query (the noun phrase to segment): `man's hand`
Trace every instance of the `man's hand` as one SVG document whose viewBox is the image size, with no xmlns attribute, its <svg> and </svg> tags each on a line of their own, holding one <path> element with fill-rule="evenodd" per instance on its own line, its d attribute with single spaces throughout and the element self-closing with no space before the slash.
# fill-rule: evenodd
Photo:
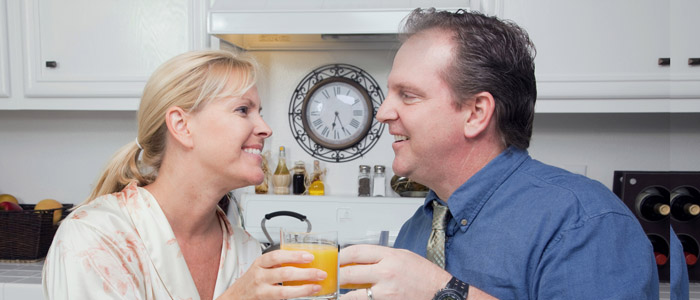
<svg viewBox="0 0 700 300">
<path fill-rule="evenodd" d="M 339 256 L 339 262 L 341 266 L 353 263 L 357 264 L 340 268 L 339 277 L 339 284 L 361 284 L 372 283 L 373 298 L 382 300 L 407 299 L 432 299 L 436 293 L 447 285 L 452 275 L 428 260 L 412 252 L 405 250 L 372 245 L 356 245 L 341 249 Z M 467 300 L 492 300 L 496 298 L 470 285 Z M 345 300 L 368 300 L 367 290 L 361 289 L 344 294 L 340 299 Z"/>
<path fill-rule="evenodd" d="M 432 299 L 436 292 L 445 287 L 452 276 L 447 272 L 431 262 L 420 256 L 407 250 L 371 245 L 356 245 L 342 249 L 339 255 L 339 262 L 341 266 L 352 263 L 357 264 L 340 268 L 339 279 L 341 285 L 351 283 L 361 284 L 366 283 L 372 283 L 372 292 L 375 299 L 387 300 L 398 299 Z M 342 300 L 367 300 L 367 290 L 358 290 L 346 294 L 341 297 Z"/>
</svg>

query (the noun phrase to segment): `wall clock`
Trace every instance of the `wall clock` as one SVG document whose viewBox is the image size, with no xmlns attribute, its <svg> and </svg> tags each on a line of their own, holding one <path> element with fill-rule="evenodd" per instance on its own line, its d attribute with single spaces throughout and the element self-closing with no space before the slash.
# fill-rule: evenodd
<svg viewBox="0 0 700 300">
<path fill-rule="evenodd" d="M 290 128 L 295 139 L 302 149 L 313 157 L 329 162 L 347 162 L 361 157 L 375 145 L 384 129 L 384 124 L 377 122 L 375 118 L 376 113 L 384 98 L 383 92 L 374 78 L 362 69 L 348 64 L 330 64 L 318 68 L 312 71 L 303 78 L 294 91 L 291 98 L 289 109 L 289 120 Z"/>
</svg>

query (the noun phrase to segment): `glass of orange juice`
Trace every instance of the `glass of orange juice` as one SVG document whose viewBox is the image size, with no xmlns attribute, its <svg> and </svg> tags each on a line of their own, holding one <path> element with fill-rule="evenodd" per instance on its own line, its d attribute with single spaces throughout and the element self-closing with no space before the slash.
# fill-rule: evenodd
<svg viewBox="0 0 700 300">
<path fill-rule="evenodd" d="M 292 266 L 302 268 L 315 268 L 325 271 L 327 275 L 326 279 L 319 281 L 294 281 L 282 282 L 286 286 L 291 286 L 307 284 L 317 284 L 321 285 L 321 290 L 317 293 L 309 297 L 295 298 L 298 299 L 337 299 L 338 295 L 338 283 L 337 279 L 338 269 L 338 240 L 336 231 L 322 232 L 299 232 L 285 231 L 283 228 L 280 232 L 281 236 L 280 241 L 280 249 L 285 250 L 306 251 L 315 256 L 312 262 L 304 264 L 283 264 L 283 266 Z"/>
<path fill-rule="evenodd" d="M 361 284 L 345 284 L 340 286 L 341 289 L 365 289 L 370 288 L 373 286 L 369 283 L 365 283 Z M 344 267 L 348 266 L 357 265 L 354 263 L 350 263 L 339 267 Z"/>
</svg>

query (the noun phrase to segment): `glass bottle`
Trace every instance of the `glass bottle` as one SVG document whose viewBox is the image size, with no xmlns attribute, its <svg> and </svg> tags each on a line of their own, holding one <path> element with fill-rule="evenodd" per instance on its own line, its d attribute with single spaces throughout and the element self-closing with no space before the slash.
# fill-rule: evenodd
<svg viewBox="0 0 700 300">
<path fill-rule="evenodd" d="M 294 175 L 292 177 L 292 193 L 295 195 L 300 195 L 304 193 L 306 189 L 305 185 L 306 175 L 305 165 L 303 161 L 296 161 L 295 164 L 293 171 L 294 171 Z"/>
<path fill-rule="evenodd" d="M 358 196 L 362 196 L 362 197 L 371 195 L 371 191 L 370 172 L 371 168 L 367 165 L 360 165 L 359 167 L 358 184 Z"/>
<path fill-rule="evenodd" d="M 324 195 L 325 191 L 324 184 L 322 180 L 322 174 L 324 173 L 320 168 L 320 164 L 318 160 L 314 160 L 314 169 L 312 175 L 311 183 L 308 190 L 309 190 L 309 195 Z"/>
<path fill-rule="evenodd" d="M 270 170 L 268 160 L 269 162 L 270 150 L 266 151 L 262 154 L 262 161 L 261 168 L 264 174 L 264 178 L 262 183 L 258 185 L 256 185 L 254 189 L 256 194 L 267 194 L 269 189 L 270 179 L 271 173 L 270 175 Z"/>
<path fill-rule="evenodd" d="M 374 168 L 372 191 L 372 196 L 385 196 L 385 190 L 386 186 L 385 179 L 386 181 L 385 174 L 385 167 L 382 165 L 375 165 Z"/>
<path fill-rule="evenodd" d="M 280 146 L 279 154 L 278 163 L 277 167 L 272 177 L 273 189 L 274 194 L 290 194 L 289 187 L 291 181 L 291 176 L 289 171 L 286 165 L 285 152 L 285 146 Z"/>
</svg>

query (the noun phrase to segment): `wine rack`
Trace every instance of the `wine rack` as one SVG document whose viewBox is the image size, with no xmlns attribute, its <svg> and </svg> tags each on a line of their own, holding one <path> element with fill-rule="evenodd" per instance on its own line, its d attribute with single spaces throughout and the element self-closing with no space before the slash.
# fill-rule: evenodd
<svg viewBox="0 0 700 300">
<path fill-rule="evenodd" d="M 669 258 L 669 244 L 670 230 L 668 226 L 672 226 L 682 245 L 690 282 L 700 282 L 700 263 L 697 262 L 700 246 L 700 172 L 664 172 L 642 171 L 614 171 L 613 191 L 628 207 L 636 216 L 653 245 L 659 274 L 660 281 L 669 282 L 670 267 Z"/>
</svg>

